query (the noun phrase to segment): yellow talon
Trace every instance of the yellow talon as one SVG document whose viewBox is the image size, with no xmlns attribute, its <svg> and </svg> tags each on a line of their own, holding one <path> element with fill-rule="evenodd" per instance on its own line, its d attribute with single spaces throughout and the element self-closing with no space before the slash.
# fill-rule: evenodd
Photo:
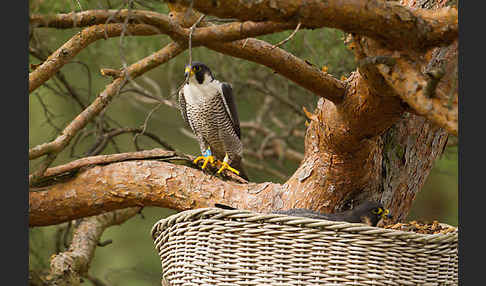
<svg viewBox="0 0 486 286">
<path fill-rule="evenodd" d="M 219 174 L 220 173 L 225 169 L 227 169 L 232 172 L 238 175 L 239 175 L 239 171 L 231 167 L 228 163 L 229 158 L 227 154 L 226 154 L 221 166 L 217 173 Z"/>
<path fill-rule="evenodd" d="M 193 163 L 197 165 L 197 164 L 200 160 L 204 160 L 204 162 L 201 168 L 203 169 L 207 166 L 208 162 L 212 164 L 210 165 L 214 165 L 215 158 L 214 157 L 211 153 L 210 148 L 208 148 L 204 153 L 203 151 L 203 155 L 198 157 L 195 159 L 194 159 Z"/>
</svg>

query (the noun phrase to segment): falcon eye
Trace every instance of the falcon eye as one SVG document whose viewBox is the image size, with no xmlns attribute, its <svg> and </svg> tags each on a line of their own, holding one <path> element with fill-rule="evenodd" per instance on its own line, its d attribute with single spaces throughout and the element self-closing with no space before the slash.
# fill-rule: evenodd
<svg viewBox="0 0 486 286">
<path fill-rule="evenodd" d="M 384 211 L 380 208 L 376 208 L 372 210 L 372 213 L 377 215 L 381 213 L 382 212 Z"/>
</svg>

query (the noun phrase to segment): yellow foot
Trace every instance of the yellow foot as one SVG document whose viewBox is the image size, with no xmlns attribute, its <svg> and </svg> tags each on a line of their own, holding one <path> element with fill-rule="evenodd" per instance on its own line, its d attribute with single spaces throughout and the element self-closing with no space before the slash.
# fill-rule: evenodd
<svg viewBox="0 0 486 286">
<path fill-rule="evenodd" d="M 228 163 L 229 158 L 227 154 L 225 154 L 224 161 L 223 159 L 222 165 L 218 171 L 217 173 L 219 174 L 220 173 L 224 170 L 227 169 L 232 172 L 238 175 L 239 175 L 239 171 L 231 167 Z"/>
<path fill-rule="evenodd" d="M 197 165 L 197 164 L 200 160 L 204 160 L 202 167 L 202 169 L 205 169 L 208 163 L 208 162 L 212 164 L 210 165 L 214 165 L 215 159 L 210 150 L 210 148 L 209 148 L 205 151 L 204 151 L 202 156 L 200 156 L 195 159 L 194 159 L 193 163 Z"/>
</svg>

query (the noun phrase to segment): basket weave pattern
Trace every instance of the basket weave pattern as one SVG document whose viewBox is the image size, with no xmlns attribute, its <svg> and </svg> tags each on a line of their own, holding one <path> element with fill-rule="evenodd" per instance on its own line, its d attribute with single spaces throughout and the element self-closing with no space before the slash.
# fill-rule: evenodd
<svg viewBox="0 0 486 286">
<path fill-rule="evenodd" d="M 442 285 L 458 285 L 457 231 L 445 234 L 422 234 L 372 227 L 364 224 L 340 222 L 295 217 L 277 214 L 262 214 L 241 210 L 225 210 L 213 208 L 207 208 L 181 212 L 159 221 L 152 227 L 152 237 L 162 264 L 163 275 L 172 286 L 205 285 L 237 286 L 248 285 Z"/>
</svg>

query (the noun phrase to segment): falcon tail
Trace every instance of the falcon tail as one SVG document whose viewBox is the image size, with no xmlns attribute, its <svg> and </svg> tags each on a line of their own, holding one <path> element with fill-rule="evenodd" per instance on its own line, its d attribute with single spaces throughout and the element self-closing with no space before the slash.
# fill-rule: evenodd
<svg viewBox="0 0 486 286">
<path fill-rule="evenodd" d="M 245 170 L 244 170 L 241 158 L 237 158 L 239 159 L 233 159 L 231 163 L 231 166 L 234 168 L 239 171 L 239 176 L 247 181 L 249 181 L 248 177 Z"/>
</svg>

